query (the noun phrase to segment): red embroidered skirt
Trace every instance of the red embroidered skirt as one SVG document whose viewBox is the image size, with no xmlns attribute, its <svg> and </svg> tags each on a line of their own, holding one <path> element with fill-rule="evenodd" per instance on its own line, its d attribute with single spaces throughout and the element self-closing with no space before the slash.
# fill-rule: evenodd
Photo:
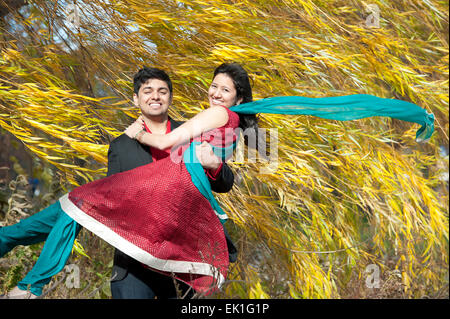
<svg viewBox="0 0 450 319">
<path fill-rule="evenodd" d="M 198 190 L 192 182 L 189 174 L 183 162 L 175 163 L 168 157 L 161 160 L 98 180 L 79 187 L 60 199 L 63 210 L 81 225 L 130 256 L 156 270 L 170 274 L 192 286 L 196 291 L 207 294 L 212 291 L 225 280 L 229 262 L 228 252 L 223 227 L 208 201 Z"/>
</svg>

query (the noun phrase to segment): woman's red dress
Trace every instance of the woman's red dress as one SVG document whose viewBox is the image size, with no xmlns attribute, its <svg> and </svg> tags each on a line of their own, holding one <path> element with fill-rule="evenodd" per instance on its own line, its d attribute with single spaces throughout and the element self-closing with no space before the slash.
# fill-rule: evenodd
<svg viewBox="0 0 450 319">
<path fill-rule="evenodd" d="M 77 188 L 61 199 L 61 206 L 68 215 L 83 226 L 122 251 L 153 269 L 172 275 L 192 286 L 197 292 L 208 293 L 225 280 L 229 263 L 228 251 L 222 224 L 209 203 L 193 183 L 184 163 L 179 157 L 170 156 L 158 161 L 128 171 L 115 174 L 87 184 Z M 200 138 L 217 146 L 224 146 L 228 136 L 239 124 L 238 114 L 228 110 L 229 121 L 222 127 L 211 131 Z M 232 142 L 237 138 L 233 133 Z"/>
</svg>

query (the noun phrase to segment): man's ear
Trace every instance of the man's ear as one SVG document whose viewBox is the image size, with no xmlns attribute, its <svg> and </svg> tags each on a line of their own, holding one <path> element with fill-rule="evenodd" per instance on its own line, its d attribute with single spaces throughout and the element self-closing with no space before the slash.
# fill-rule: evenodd
<svg viewBox="0 0 450 319">
<path fill-rule="evenodd" d="M 133 95 L 133 100 L 136 107 L 139 107 L 138 96 L 135 92 Z"/>
</svg>

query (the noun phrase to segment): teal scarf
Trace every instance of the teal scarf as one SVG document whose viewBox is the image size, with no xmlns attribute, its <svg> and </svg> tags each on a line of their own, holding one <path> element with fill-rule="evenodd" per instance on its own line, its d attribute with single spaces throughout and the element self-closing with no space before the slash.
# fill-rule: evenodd
<svg viewBox="0 0 450 319">
<path fill-rule="evenodd" d="M 434 130 L 434 115 L 415 104 L 397 99 L 387 99 L 365 94 L 352 95 L 332 97 L 312 98 L 297 96 L 276 97 L 263 99 L 249 103 L 234 106 L 229 109 L 237 113 L 250 114 L 264 113 L 294 115 L 310 115 L 326 119 L 344 121 L 353 120 L 376 116 L 380 116 L 389 117 L 405 121 L 418 123 L 423 126 L 416 132 L 416 142 L 422 142 L 427 141 L 431 136 Z"/>
<path fill-rule="evenodd" d="M 420 129 L 416 133 L 416 142 L 424 142 L 430 139 L 434 130 L 434 115 L 428 112 L 415 104 L 401 100 L 381 98 L 375 96 L 363 94 L 332 97 L 312 98 L 298 96 L 276 97 L 263 99 L 230 107 L 231 111 L 244 114 L 255 114 L 260 113 L 294 115 L 310 115 L 326 119 L 344 121 L 360 119 L 375 116 L 380 116 L 389 117 L 405 121 L 417 123 L 421 125 Z M 212 193 L 209 182 L 201 165 L 195 155 L 195 146 L 200 143 L 193 142 L 184 154 L 184 160 L 186 167 L 192 178 L 194 184 L 199 190 L 210 202 L 214 210 L 222 223 L 226 221 L 227 217 L 225 213 L 219 206 Z M 229 154 L 229 150 L 235 148 L 236 144 L 225 150 L 218 148 L 212 148 L 217 155 Z M 224 156 L 219 156 L 224 160 Z"/>
</svg>

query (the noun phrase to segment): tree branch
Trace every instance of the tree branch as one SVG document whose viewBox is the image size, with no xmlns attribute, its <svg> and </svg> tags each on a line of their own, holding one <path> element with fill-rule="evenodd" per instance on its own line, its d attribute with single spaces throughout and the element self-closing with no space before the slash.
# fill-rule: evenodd
<svg viewBox="0 0 450 319">
<path fill-rule="evenodd" d="M 0 18 L 2 18 L 6 15 L 11 12 L 16 11 L 22 7 L 22 6 L 26 5 L 26 1 L 24 0 L 0 0 Z"/>
</svg>

